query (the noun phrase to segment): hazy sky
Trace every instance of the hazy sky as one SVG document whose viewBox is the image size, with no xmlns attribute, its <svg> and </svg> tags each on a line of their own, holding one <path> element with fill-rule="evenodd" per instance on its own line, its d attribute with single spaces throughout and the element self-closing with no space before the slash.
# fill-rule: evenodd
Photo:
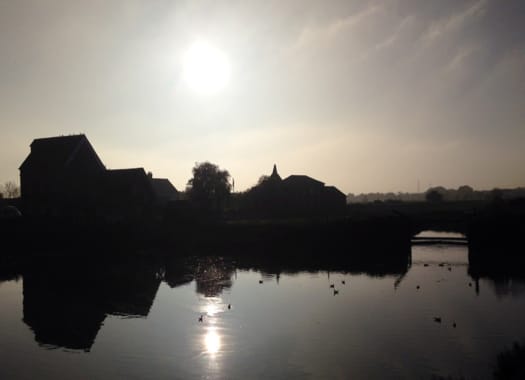
<svg viewBox="0 0 525 380">
<path fill-rule="evenodd" d="M 390 191 L 416 191 L 418 178 L 423 191 L 429 184 L 456 187 L 465 184 L 480 188 L 525 186 L 525 0 L 461 0 L 251 1 L 46 1 L 0 0 L 0 182 L 18 179 L 18 167 L 29 152 L 31 139 L 64 134 L 85 133 L 108 168 L 143 167 L 158 177 L 168 177 L 179 190 L 184 188 L 195 162 L 210 161 L 231 172 L 238 191 L 251 186 L 276 163 L 282 176 L 304 173 L 347 192 Z M 193 91 L 182 78 L 184 56 L 195 41 L 204 41 L 223 53 L 230 65 L 230 80 L 223 90 L 210 95 Z"/>
</svg>

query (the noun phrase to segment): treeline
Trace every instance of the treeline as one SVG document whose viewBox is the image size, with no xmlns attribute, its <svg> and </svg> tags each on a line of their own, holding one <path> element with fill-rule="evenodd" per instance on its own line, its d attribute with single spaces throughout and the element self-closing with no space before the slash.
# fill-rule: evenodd
<svg viewBox="0 0 525 380">
<path fill-rule="evenodd" d="M 495 188 L 491 190 L 475 190 L 467 184 L 456 189 L 447 189 L 441 186 L 433 187 L 429 188 L 426 192 L 414 193 L 405 193 L 401 192 L 395 193 L 391 192 L 385 193 L 362 193 L 357 195 L 350 193 L 347 196 L 347 203 L 363 203 L 380 201 L 385 202 L 419 202 L 436 199 L 435 194 L 439 194 L 439 199 L 443 201 L 488 201 L 500 199 L 507 200 L 521 198 L 525 198 L 525 188 L 521 187 L 513 189 L 503 189 Z"/>
</svg>

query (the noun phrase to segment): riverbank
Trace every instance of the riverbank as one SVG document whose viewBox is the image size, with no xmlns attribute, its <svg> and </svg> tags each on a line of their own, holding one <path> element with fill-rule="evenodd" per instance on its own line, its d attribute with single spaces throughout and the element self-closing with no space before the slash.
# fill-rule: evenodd
<svg viewBox="0 0 525 380">
<path fill-rule="evenodd" d="M 8 248 L 3 254 L 15 253 L 19 255 L 73 255 L 79 253 L 86 253 L 96 256 L 97 252 L 120 251 L 161 253 L 174 255 L 201 252 L 207 254 L 237 252 L 245 252 L 296 256 L 299 251 L 302 258 L 308 255 L 323 255 L 329 252 L 339 256 L 354 255 L 362 255 L 365 249 L 367 254 L 387 255 L 387 251 L 409 251 L 411 226 L 404 218 L 394 216 L 361 220 L 353 220 L 349 218 L 327 219 L 259 220 L 209 220 L 162 223 L 109 224 L 105 223 L 75 223 L 65 220 L 50 220 L 45 223 L 35 220 L 19 220 L 2 228 Z"/>
<path fill-rule="evenodd" d="M 310 257 L 326 255 L 338 260 L 360 258 L 364 261 L 383 260 L 410 252 L 411 238 L 424 228 L 462 232 L 467 236 L 470 252 L 478 258 L 498 259 L 501 246 L 511 256 L 521 255 L 520 247 L 525 231 L 525 207 L 521 201 L 487 204 L 473 203 L 451 204 L 374 204 L 349 206 L 349 216 L 334 218 L 252 219 L 206 217 L 145 219 L 138 222 L 118 223 L 90 220 L 73 220 L 65 218 L 52 218 L 40 219 L 24 217 L 0 222 L 0 233 L 2 237 L 2 257 L 70 256 L 87 255 L 92 257 L 112 255 L 140 255 L 181 256 L 199 254 L 225 255 L 233 252 L 237 255 L 285 256 L 292 260 L 306 260 Z"/>
</svg>

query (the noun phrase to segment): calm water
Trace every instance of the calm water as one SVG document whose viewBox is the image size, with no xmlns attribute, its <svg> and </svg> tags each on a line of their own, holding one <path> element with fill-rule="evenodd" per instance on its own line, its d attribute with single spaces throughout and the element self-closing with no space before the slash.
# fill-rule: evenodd
<svg viewBox="0 0 525 380">
<path fill-rule="evenodd" d="M 127 268 L 105 265 L 103 270 L 81 267 L 32 268 L 21 276 L 0 282 L 0 379 L 62 378 L 102 379 L 111 378 L 144 379 L 351 378 L 430 378 L 434 376 L 477 378 L 492 378 L 498 353 L 525 339 L 525 281 L 514 278 L 473 278 L 469 273 L 467 248 L 462 246 L 413 246 L 411 264 L 404 270 L 382 275 L 375 271 L 345 269 L 341 271 L 312 270 L 295 272 L 279 265 L 246 267 L 226 260 L 207 258 L 179 260 L 166 266 L 134 264 Z"/>
<path fill-rule="evenodd" d="M 435 231 L 423 231 L 418 234 L 414 236 L 417 237 L 429 237 L 448 238 L 464 238 L 465 236 L 464 234 L 456 232 Z"/>
</svg>

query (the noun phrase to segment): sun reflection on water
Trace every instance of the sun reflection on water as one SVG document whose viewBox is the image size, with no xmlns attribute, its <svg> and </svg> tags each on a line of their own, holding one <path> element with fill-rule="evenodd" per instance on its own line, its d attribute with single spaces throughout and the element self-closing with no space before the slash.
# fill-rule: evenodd
<svg viewBox="0 0 525 380">
<path fill-rule="evenodd" d="M 220 311 L 218 305 L 214 303 L 208 303 L 205 308 L 205 312 L 209 317 L 213 317 L 214 316 Z"/>
<path fill-rule="evenodd" d="M 211 358 L 216 358 L 217 354 L 221 352 L 222 342 L 222 334 L 220 333 L 221 327 L 220 318 L 225 309 L 224 303 L 220 297 L 207 297 L 201 300 L 200 312 L 203 317 L 203 321 L 205 330 L 204 335 L 202 335 L 203 353 L 210 355 Z"/>
<path fill-rule="evenodd" d="M 204 345 L 206 353 L 213 355 L 217 354 L 220 351 L 221 347 L 221 338 L 216 329 L 212 327 L 210 328 L 209 328 L 204 337 Z"/>
</svg>

